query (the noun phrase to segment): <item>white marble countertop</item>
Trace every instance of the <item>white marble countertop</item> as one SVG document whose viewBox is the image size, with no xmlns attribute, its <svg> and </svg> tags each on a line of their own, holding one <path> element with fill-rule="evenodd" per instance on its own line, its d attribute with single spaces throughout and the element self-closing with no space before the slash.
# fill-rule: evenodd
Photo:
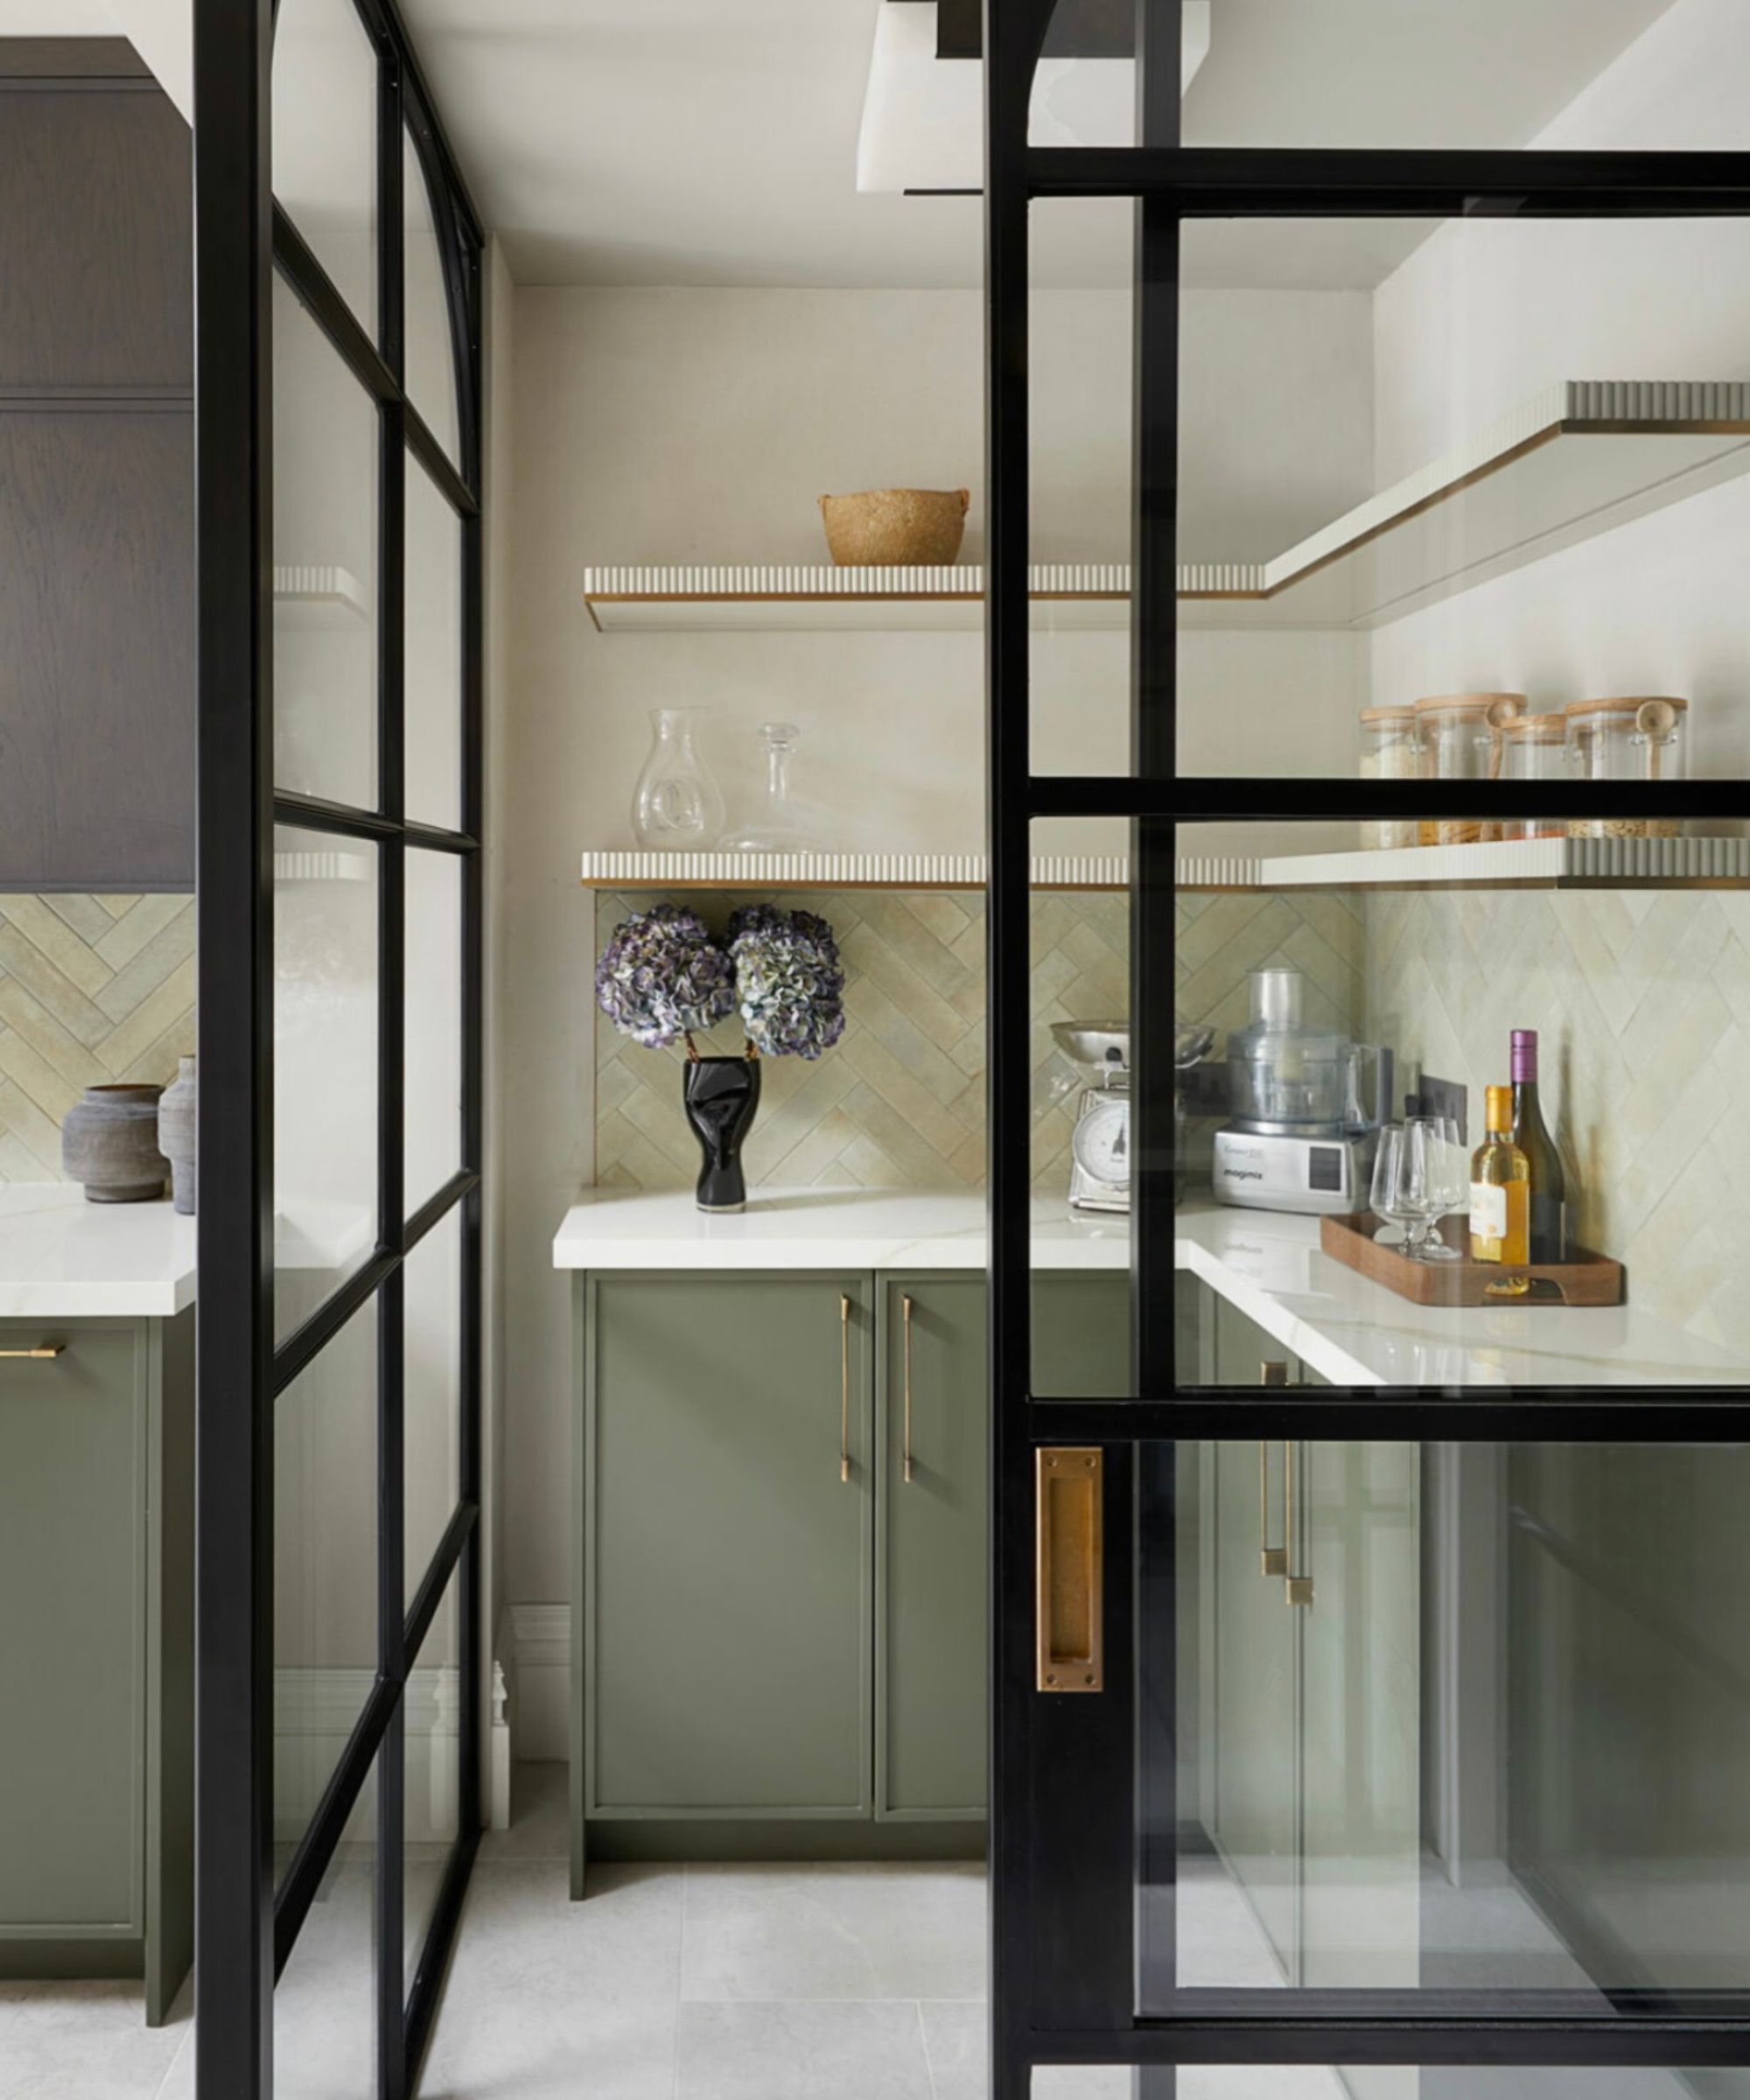
<svg viewBox="0 0 1750 2100">
<path fill-rule="evenodd" d="M 169 1200 L 130 1204 L 92 1204 L 77 1185 L 0 1183 L 0 1318 L 51 1319 L 79 1317 L 172 1317 L 192 1302 L 195 1294 L 196 1220 L 176 1214 Z"/>
<path fill-rule="evenodd" d="M 1174 1266 L 1194 1273 L 1322 1376 L 1338 1383 L 1449 1387 L 1742 1382 L 1750 1368 L 1723 1349 L 1627 1306 L 1577 1310 L 1549 1306 L 1451 1309 L 1416 1306 L 1320 1252 L 1317 1219 L 1208 1205 L 1182 1210 L 1176 1219 Z M 987 1258 L 984 1197 L 973 1192 L 810 1190 L 759 1190 L 741 1215 L 712 1217 L 697 1212 L 690 1194 L 584 1190 L 564 1220 L 552 1244 L 555 1268 L 596 1270 L 984 1268 Z M 1060 1201 L 1034 1201 L 1032 1265 L 1041 1270 L 1123 1270 L 1130 1262 L 1128 1220 L 1073 1218 Z"/>
</svg>

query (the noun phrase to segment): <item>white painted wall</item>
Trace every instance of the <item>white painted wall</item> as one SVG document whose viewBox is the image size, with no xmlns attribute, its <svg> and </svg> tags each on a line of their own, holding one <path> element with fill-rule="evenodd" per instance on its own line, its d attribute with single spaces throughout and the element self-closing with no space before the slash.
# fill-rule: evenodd
<svg viewBox="0 0 1750 2100">
<path fill-rule="evenodd" d="M 1726 220 L 1567 223 L 1480 219 L 1445 227 L 1382 285 L 1376 298 L 1376 457 L 1382 480 L 1401 475 L 1558 379 L 1741 378 L 1750 374 L 1750 222 Z M 1750 480 L 1741 479 L 1382 630 L 1373 639 L 1373 684 L 1376 701 L 1461 690 L 1527 690 L 1540 709 L 1606 692 L 1676 692 L 1694 702 L 1692 771 L 1750 772 L 1750 620 L 1742 588 L 1743 549 L 1750 542 Z M 1742 82 L 1750 75 L 1750 10 L 1739 0 L 1679 0 L 1535 142 L 1543 148 L 1742 148 L 1750 138 Z"/>
<path fill-rule="evenodd" d="M 983 642 L 980 634 L 598 635 L 581 601 L 587 564 L 823 560 L 817 495 L 892 484 L 983 488 L 983 317 L 976 292 L 534 289 L 515 294 L 513 631 L 500 764 L 513 795 L 498 858 L 503 962 L 498 1062 L 505 1203 L 504 1592 L 512 1605 L 568 1595 L 571 1380 L 568 1283 L 548 1266 L 553 1227 L 593 1166 L 593 916 L 575 875 L 581 848 L 631 844 L 627 810 L 655 705 L 709 703 L 705 747 L 734 808 L 758 787 L 757 724 L 785 717 L 804 725 L 796 784 L 846 845 L 977 850 L 983 837 Z M 1186 555 L 1260 558 L 1371 492 L 1371 307 L 1366 294 L 1195 294 L 1185 300 Z M 1045 292 L 1034 304 L 1034 552 L 1040 561 L 1128 558 L 1130 304 L 1126 294 Z M 1366 648 L 1351 638 L 1198 634 L 1185 641 L 1186 760 L 1212 770 L 1251 771 L 1264 749 L 1284 771 L 1319 772 L 1348 752 Z M 1127 763 L 1127 646 L 1123 636 L 1043 637 L 1035 658 L 1035 761 L 1044 769 L 1115 770 Z M 985 522 L 976 494 L 963 556 L 982 559 Z M 1293 384 L 1312 361 L 1317 389 Z"/>
</svg>

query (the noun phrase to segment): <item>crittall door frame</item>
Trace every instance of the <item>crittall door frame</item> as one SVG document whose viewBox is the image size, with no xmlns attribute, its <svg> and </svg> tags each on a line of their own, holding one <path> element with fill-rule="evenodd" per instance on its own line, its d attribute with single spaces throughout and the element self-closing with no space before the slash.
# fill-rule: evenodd
<svg viewBox="0 0 1750 2100">
<path fill-rule="evenodd" d="M 378 66 L 376 332 L 363 328 L 270 190 L 272 0 L 195 0 L 194 32 L 200 758 L 198 878 L 201 1095 L 198 1292 L 196 2082 L 200 2100 L 267 2100 L 272 2090 L 273 1992 L 364 1784 L 376 1768 L 376 2100 L 406 2100 L 429 2035 L 480 1832 L 481 1692 L 482 778 L 481 228 L 392 0 L 353 0 Z M 378 1243 L 371 1258 L 303 1326 L 276 1348 L 273 1300 L 273 836 L 276 822 L 370 844 L 378 865 Z M 300 300 L 379 413 L 378 801 L 367 808 L 276 791 L 273 777 L 272 505 L 272 290 L 275 271 Z M 277 1400 L 353 1316 L 377 1302 L 378 1661 L 374 1684 L 307 1830 L 276 1887 L 273 1853 L 274 1418 Z M 462 1096 L 457 1172 L 410 1217 L 404 1214 L 405 866 L 410 850 L 454 855 L 461 868 Z M 405 477 L 410 452 L 458 515 L 461 546 L 460 829 L 410 822 L 403 808 Z M 402 1277 L 409 1252 L 453 1212 L 461 1221 L 458 1501 L 410 1605 L 404 1594 Z M 458 1833 L 410 1988 L 403 1985 L 403 1704 L 408 1673 L 453 1578 L 459 1645 Z M 456 364 L 459 457 L 454 464 L 403 391 L 403 136 L 411 140 L 430 196 Z"/>
<path fill-rule="evenodd" d="M 1455 1993 L 1175 1991 L 1172 1924 L 1177 1805 L 1170 1760 L 1143 1746 L 1173 1740 L 1172 1455 L 1176 1440 L 1219 1438 L 1396 1438 L 1466 1440 L 1742 1441 L 1750 1432 L 1750 1388 L 1529 1390 L 1522 1396 L 1420 1390 L 1222 1391 L 1174 1384 L 1171 1078 L 1175 826 L 1181 822 L 1464 817 L 1461 784 L 1180 775 L 1175 753 L 1179 229 L 1186 218 L 1498 215 L 1566 219 L 1750 215 L 1750 154 L 1186 149 L 1178 144 L 1180 0 L 1138 0 L 1138 145 L 1041 149 L 1026 143 L 1032 80 L 1054 0 L 984 0 L 989 547 L 987 624 L 990 1026 L 991 1494 L 991 2048 L 996 2100 L 1020 2100 L 1038 2064 L 1109 2063 L 1143 2066 L 1148 2092 L 1167 2093 L 1180 2063 L 1750 2066 L 1750 1992 L 1727 1993 L 1574 1999 Z M 1028 750 L 1028 214 L 1033 200 L 1094 196 L 1137 200 L 1131 773 L 1116 778 L 1034 775 Z M 1132 828 L 1133 1396 L 1078 1403 L 1032 1392 L 1030 1307 L 1029 856 L 1032 823 L 1053 817 L 1123 817 Z M 1106 1690 L 1097 1698 L 1057 1698 L 1034 1689 L 1035 1452 L 1050 1445 L 1102 1446 L 1106 1482 Z M 1559 815 L 1734 819 L 1746 814 L 1744 783 L 1564 787 Z M 1544 789 L 1497 783 L 1502 816 L 1550 815 Z"/>
</svg>

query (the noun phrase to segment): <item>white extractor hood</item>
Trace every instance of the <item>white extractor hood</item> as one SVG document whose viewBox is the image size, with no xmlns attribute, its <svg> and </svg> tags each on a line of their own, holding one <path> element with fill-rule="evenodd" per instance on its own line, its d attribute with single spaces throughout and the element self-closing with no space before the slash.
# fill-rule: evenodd
<svg viewBox="0 0 1750 2100">
<path fill-rule="evenodd" d="M 976 60 L 937 58 L 936 0 L 881 0 L 858 141 L 857 188 L 864 192 L 976 192 L 983 181 L 982 64 Z M 1030 136 L 1032 144 L 1050 146 L 1128 144 L 1134 140 L 1135 66 L 1130 58 L 1044 58 L 1036 71 Z M 1210 0 L 1182 0 L 1181 93 L 1206 59 L 1210 45 Z"/>
</svg>

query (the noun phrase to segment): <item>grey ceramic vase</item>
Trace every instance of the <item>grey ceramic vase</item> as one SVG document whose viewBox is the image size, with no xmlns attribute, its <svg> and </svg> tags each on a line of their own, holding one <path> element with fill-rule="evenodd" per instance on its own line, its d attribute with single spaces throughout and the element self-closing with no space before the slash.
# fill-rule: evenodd
<svg viewBox="0 0 1750 2100">
<path fill-rule="evenodd" d="M 197 1106 L 196 1059 L 192 1054 L 179 1057 L 178 1079 L 162 1094 L 158 1110 L 158 1143 L 159 1151 L 171 1164 L 173 1206 L 179 1214 L 193 1214 L 196 1208 L 196 1146 Z"/>
<path fill-rule="evenodd" d="M 125 1202 L 161 1199 L 168 1166 L 158 1144 L 158 1110 L 163 1088 L 156 1085 L 112 1084 L 89 1087 L 62 1122 L 62 1162 L 66 1175 L 83 1186 L 88 1201 Z"/>
</svg>

